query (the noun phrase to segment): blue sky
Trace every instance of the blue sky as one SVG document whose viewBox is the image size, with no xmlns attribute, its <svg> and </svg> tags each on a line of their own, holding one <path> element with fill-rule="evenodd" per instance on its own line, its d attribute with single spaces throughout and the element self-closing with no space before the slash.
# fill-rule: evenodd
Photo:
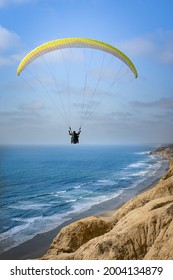
<svg viewBox="0 0 173 280">
<path fill-rule="evenodd" d="M 173 26 L 172 14 L 173 1 L 164 0 L 84 0 L 0 0 L 0 72 L 1 76 L 0 89 L 0 144 L 69 144 L 69 137 L 67 133 L 68 127 L 49 100 L 40 91 L 28 89 L 27 81 L 16 75 L 16 70 L 22 58 L 31 50 L 41 44 L 54 39 L 69 37 L 85 37 L 100 40 L 115 46 L 125 53 L 134 63 L 139 74 L 138 78 L 128 83 L 121 84 L 121 90 L 113 97 L 116 87 L 114 87 L 82 129 L 81 144 L 120 144 L 153 143 L 170 143 L 173 139 L 173 131 L 172 127 L 173 119 Z M 77 111 L 77 105 L 71 109 Z M 75 123 L 73 128 L 78 129 Z"/>
</svg>

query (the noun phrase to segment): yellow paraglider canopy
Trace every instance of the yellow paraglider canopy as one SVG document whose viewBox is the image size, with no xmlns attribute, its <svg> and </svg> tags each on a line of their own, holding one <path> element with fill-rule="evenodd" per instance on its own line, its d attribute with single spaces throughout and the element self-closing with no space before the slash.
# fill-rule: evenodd
<svg viewBox="0 0 173 280">
<path fill-rule="evenodd" d="M 35 59 L 40 56 L 44 54 L 55 50 L 67 48 L 92 48 L 106 52 L 118 58 L 126 64 L 131 69 L 136 79 L 138 75 L 136 68 L 130 59 L 123 53 L 118 49 L 113 46 L 101 41 L 85 38 L 62 38 L 64 39 L 59 39 L 51 41 L 48 42 L 39 46 L 26 55 L 19 65 L 17 69 L 17 75 L 21 75 L 20 74 L 23 70 L 29 64 Z"/>
</svg>

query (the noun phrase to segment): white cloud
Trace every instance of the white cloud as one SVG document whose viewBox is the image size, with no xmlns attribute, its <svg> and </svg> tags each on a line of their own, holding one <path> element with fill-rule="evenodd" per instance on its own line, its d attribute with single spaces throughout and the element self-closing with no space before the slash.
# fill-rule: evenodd
<svg viewBox="0 0 173 280">
<path fill-rule="evenodd" d="M 0 0 L 0 8 L 2 8 L 9 5 L 14 4 L 18 4 L 16 5 L 21 4 L 26 4 L 30 2 L 32 3 L 35 1 L 33 0 Z"/>
<path fill-rule="evenodd" d="M 138 37 L 131 40 L 125 41 L 119 45 L 121 49 L 130 54 L 136 56 L 140 56 L 145 55 L 152 52 L 155 48 L 155 47 L 154 43 L 147 38 Z"/>
<path fill-rule="evenodd" d="M 7 0 L 0 0 L 0 7 L 2 7 L 6 5 Z"/>
<path fill-rule="evenodd" d="M 14 61 L 18 60 L 16 54 L 15 56 L 15 51 L 18 46 L 19 48 L 20 43 L 20 39 L 18 35 L 14 32 L 10 31 L 4 27 L 0 25 L 0 66 L 9 65 L 13 63 Z"/>
<path fill-rule="evenodd" d="M 5 58 L 7 57 L 0 56 L 0 66 L 9 65 L 12 63 L 11 59 L 9 58 Z"/>
<path fill-rule="evenodd" d="M 49 117 L 46 115 L 41 113 L 41 111 L 45 108 L 43 103 L 40 101 L 36 101 L 36 100 L 29 103 L 26 103 L 19 105 L 17 109 L 9 111 L 0 111 L 0 124 L 5 124 L 7 123 L 15 126 L 18 124 L 20 125 L 28 123 L 27 124 L 35 125 L 39 124 Z"/>
<path fill-rule="evenodd" d="M 18 35 L 16 33 L 12 32 L 1 26 L 0 27 L 0 39 L 1 37 L 0 44 L 0 52 L 6 51 L 6 50 L 14 47 L 18 45 L 20 40 Z"/>
<path fill-rule="evenodd" d="M 22 104 L 20 105 L 20 109 L 30 111 L 38 111 L 44 109 L 44 104 L 40 101 L 31 101 L 33 102 Z"/>
<path fill-rule="evenodd" d="M 146 109 L 151 108 L 155 108 L 153 107 L 163 109 L 168 109 L 172 110 L 173 108 L 173 98 L 171 97 L 168 98 L 163 98 L 150 102 L 135 101 L 131 103 L 133 105 L 137 107 L 148 108 Z"/>
<path fill-rule="evenodd" d="M 164 63 L 169 64 L 173 64 L 173 31 L 159 31 L 158 33 L 158 37 L 155 39 L 158 39 L 157 43 L 158 45 L 158 47 L 156 55 L 159 60 Z"/>
<path fill-rule="evenodd" d="M 168 50 L 163 51 L 161 55 L 159 57 L 161 61 L 167 64 L 173 64 L 173 50 L 166 49 Z"/>
<path fill-rule="evenodd" d="M 162 30 L 158 30 L 152 33 L 148 34 L 147 34 L 142 37 L 137 37 L 130 40 L 125 41 L 119 44 L 119 48 L 123 51 L 129 55 L 142 57 L 143 56 L 148 56 L 151 58 L 166 64 L 173 64 L 173 31 Z"/>
</svg>

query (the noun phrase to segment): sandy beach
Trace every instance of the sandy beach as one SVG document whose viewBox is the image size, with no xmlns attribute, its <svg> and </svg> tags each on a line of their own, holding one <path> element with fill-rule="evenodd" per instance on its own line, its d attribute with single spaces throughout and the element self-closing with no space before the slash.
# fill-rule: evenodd
<svg viewBox="0 0 173 280">
<path fill-rule="evenodd" d="M 111 224 L 105 232 L 103 228 L 103 234 L 107 233 L 112 229 L 115 224 L 115 217 L 121 210 L 125 209 L 127 204 L 131 201 L 137 200 L 140 195 L 144 195 L 156 188 L 161 180 L 163 181 L 163 177 L 157 180 L 154 184 L 150 185 L 146 188 L 139 191 L 139 194 L 136 194 L 133 190 L 127 195 L 121 196 L 119 199 L 115 198 L 106 202 L 94 206 L 89 210 L 80 214 L 76 215 L 70 220 L 62 224 L 53 230 L 42 234 L 39 234 L 32 239 L 24 243 L 5 252 L 0 255 L 0 259 L 8 260 L 13 259 L 30 259 L 41 258 L 43 255 L 43 259 L 58 259 L 60 256 L 60 259 L 64 259 L 68 258 L 73 259 L 73 256 L 69 256 L 72 252 L 73 255 L 76 249 L 69 251 L 70 253 L 64 252 L 62 254 L 62 249 L 59 257 L 53 254 L 54 245 L 51 245 L 53 239 L 54 240 L 53 244 L 55 244 L 60 237 L 62 231 L 63 231 L 64 239 L 66 234 L 63 230 L 66 229 L 70 230 L 71 225 L 75 225 L 76 223 L 80 222 L 80 218 L 87 223 L 87 219 L 90 220 L 90 218 L 95 217 L 101 219 L 101 221 L 108 219 L 108 224 Z M 165 153 L 165 149 L 156 151 L 155 153 L 167 158 L 171 161 L 172 153 L 172 146 L 168 153 Z M 164 177 L 169 173 L 173 169 L 168 169 Z M 91 238 L 96 237 L 102 235 L 99 233 Z M 83 242 L 85 243 L 80 244 L 79 249 L 87 242 Z M 86 257 L 87 260 L 90 257 Z M 102 232 L 102 229 L 99 230 Z"/>
</svg>

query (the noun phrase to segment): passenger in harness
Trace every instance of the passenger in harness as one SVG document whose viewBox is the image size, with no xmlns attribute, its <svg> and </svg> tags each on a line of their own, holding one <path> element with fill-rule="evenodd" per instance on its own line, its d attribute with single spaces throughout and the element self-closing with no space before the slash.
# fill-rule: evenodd
<svg viewBox="0 0 173 280">
<path fill-rule="evenodd" d="M 74 131 L 71 130 L 71 127 L 69 127 L 69 132 L 68 130 L 69 134 L 70 136 L 71 134 L 71 144 L 75 144 L 79 143 L 79 136 L 81 132 L 81 128 L 80 127 L 78 132 Z"/>
</svg>

